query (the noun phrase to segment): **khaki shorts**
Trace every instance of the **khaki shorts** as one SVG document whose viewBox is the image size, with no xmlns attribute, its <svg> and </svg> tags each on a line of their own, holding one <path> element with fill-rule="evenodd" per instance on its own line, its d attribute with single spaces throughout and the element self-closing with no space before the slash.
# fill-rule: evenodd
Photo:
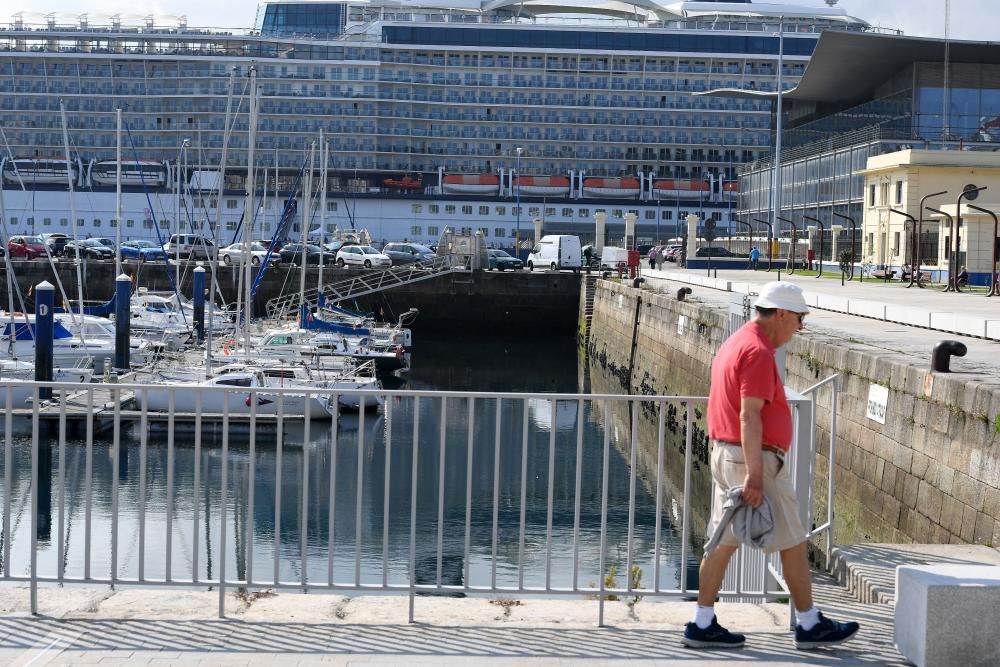
<svg viewBox="0 0 1000 667">
<path fill-rule="evenodd" d="M 781 551 L 798 545 L 807 539 L 799 513 L 799 507 L 793 486 L 789 468 L 785 466 L 783 457 L 771 450 L 763 450 L 763 491 L 771 506 L 774 522 L 774 540 L 768 552 Z M 713 535 L 722 518 L 727 489 L 736 486 L 743 486 L 747 472 L 742 446 L 712 440 L 711 467 L 713 482 L 712 516 L 708 528 L 708 538 Z M 730 527 L 725 530 L 719 545 L 738 546 L 742 543 L 736 538 Z"/>
</svg>

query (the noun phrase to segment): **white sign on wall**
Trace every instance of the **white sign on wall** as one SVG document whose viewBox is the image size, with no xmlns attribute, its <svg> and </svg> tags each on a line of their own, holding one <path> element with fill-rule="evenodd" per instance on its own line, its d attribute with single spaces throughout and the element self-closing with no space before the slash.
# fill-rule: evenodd
<svg viewBox="0 0 1000 667">
<path fill-rule="evenodd" d="M 877 384 L 871 384 L 869 388 L 869 392 L 866 411 L 866 417 L 881 424 L 885 424 L 885 420 L 888 400 L 888 388 Z"/>
</svg>

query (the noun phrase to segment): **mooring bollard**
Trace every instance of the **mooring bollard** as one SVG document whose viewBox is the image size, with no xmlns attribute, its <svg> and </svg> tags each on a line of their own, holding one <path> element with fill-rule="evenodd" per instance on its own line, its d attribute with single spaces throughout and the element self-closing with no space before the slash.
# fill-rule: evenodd
<svg viewBox="0 0 1000 667">
<path fill-rule="evenodd" d="M 49 383 L 53 382 L 53 355 L 54 321 L 53 309 L 54 301 L 54 286 L 46 280 L 35 287 L 35 322 L 33 334 L 35 341 L 35 381 Z M 50 385 L 39 389 L 39 399 L 52 399 L 52 389 Z"/>
<path fill-rule="evenodd" d="M 115 295 L 115 367 L 126 371 L 130 365 L 130 323 L 131 313 L 130 309 L 131 293 L 131 280 L 127 275 L 123 274 L 116 278 Z"/>
<path fill-rule="evenodd" d="M 205 334 L 205 269 L 200 266 L 193 270 L 193 297 L 194 321 L 196 332 L 196 336 L 198 343 L 204 342 Z"/>
</svg>

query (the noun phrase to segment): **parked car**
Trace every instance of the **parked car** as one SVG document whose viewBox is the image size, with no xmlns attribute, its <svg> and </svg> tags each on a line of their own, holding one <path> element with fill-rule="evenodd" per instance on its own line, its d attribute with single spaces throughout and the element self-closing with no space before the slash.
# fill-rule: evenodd
<svg viewBox="0 0 1000 667">
<path fill-rule="evenodd" d="M 665 246 L 662 250 L 664 253 L 664 258 L 666 261 L 677 262 L 684 246 L 677 244 Z"/>
<path fill-rule="evenodd" d="M 65 245 L 71 240 L 65 233 L 43 233 L 39 236 L 47 246 L 51 255 L 57 257 L 62 256 Z"/>
<path fill-rule="evenodd" d="M 326 243 L 322 246 L 326 251 L 335 255 L 342 247 L 354 245 L 360 245 L 353 241 L 347 241 L 335 240 Z"/>
<path fill-rule="evenodd" d="M 735 255 L 725 248 L 716 246 L 705 246 L 697 249 L 696 253 L 696 257 L 733 257 Z"/>
<path fill-rule="evenodd" d="M 146 240 L 130 240 L 122 242 L 120 250 L 121 256 L 123 260 L 127 260 L 134 259 L 140 262 L 164 260 L 167 257 L 161 246 Z"/>
<path fill-rule="evenodd" d="M 239 264 L 243 263 L 244 249 L 242 242 L 236 242 L 219 250 L 219 256 L 222 262 L 228 265 L 234 263 Z M 261 264 L 268 255 L 268 249 L 258 242 L 251 242 L 249 251 L 251 264 L 257 266 Z M 272 252 L 269 259 L 272 264 L 279 262 L 281 258 L 279 252 Z"/>
<path fill-rule="evenodd" d="M 507 269 L 515 270 L 519 270 L 523 269 L 523 264 L 521 260 L 513 256 L 501 249 L 488 249 L 489 267 L 490 270 L 494 270 L 503 271 Z"/>
<path fill-rule="evenodd" d="M 31 259 L 46 256 L 46 247 L 41 237 L 37 236 L 26 236 L 20 235 L 10 237 L 8 244 L 8 251 L 12 258 L 22 258 Z"/>
<path fill-rule="evenodd" d="M 419 244 L 406 242 L 402 243 L 391 242 L 385 245 L 381 252 L 390 258 L 392 265 L 397 265 L 418 262 L 431 261 L 436 255 L 429 247 Z"/>
<path fill-rule="evenodd" d="M 336 261 L 338 266 L 344 267 L 346 265 L 362 266 L 366 268 L 384 268 L 392 265 L 392 261 L 388 256 L 383 254 L 369 246 L 357 245 L 359 246 L 347 246 L 338 251 Z"/>
<path fill-rule="evenodd" d="M 331 264 L 335 255 L 324 251 L 317 244 L 308 244 L 306 247 L 306 263 L 318 265 L 322 262 L 324 265 Z M 280 252 L 280 262 L 287 263 L 301 264 L 303 249 L 303 244 L 299 242 L 283 245 Z"/>
<path fill-rule="evenodd" d="M 217 249 L 211 240 L 197 235 L 187 234 L 173 234 L 163 246 L 164 251 L 171 259 L 179 253 L 181 258 L 209 260 L 217 257 Z"/>
<path fill-rule="evenodd" d="M 88 259 L 114 259 L 115 253 L 113 249 L 104 245 L 98 239 L 82 239 L 68 242 L 64 249 L 65 255 L 69 257 L 78 257 Z"/>
<path fill-rule="evenodd" d="M 113 239 L 104 237 L 96 237 L 92 239 L 109 248 L 114 252 L 116 245 L 115 241 Z"/>
</svg>

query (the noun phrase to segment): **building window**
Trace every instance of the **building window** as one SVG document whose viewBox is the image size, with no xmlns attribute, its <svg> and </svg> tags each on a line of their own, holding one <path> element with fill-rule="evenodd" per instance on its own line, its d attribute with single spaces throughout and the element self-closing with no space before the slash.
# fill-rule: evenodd
<svg viewBox="0 0 1000 667">
<path fill-rule="evenodd" d="M 895 231 L 894 234 L 894 243 L 891 254 L 894 256 L 898 256 L 900 253 L 900 231 Z"/>
<path fill-rule="evenodd" d="M 410 229 L 410 234 L 414 236 L 422 236 L 422 226 L 418 225 L 413 225 Z"/>
<path fill-rule="evenodd" d="M 497 206 L 496 209 L 496 215 L 499 216 L 506 216 L 507 209 L 506 206 Z"/>
<path fill-rule="evenodd" d="M 883 205 L 887 205 L 889 201 L 889 183 L 887 182 L 881 184 L 880 191 L 880 203 Z"/>
<path fill-rule="evenodd" d="M 439 208 L 440 208 L 438 204 L 431 204 L 428 206 L 429 212 L 429 213 L 434 214 L 438 214 L 439 212 Z"/>
<path fill-rule="evenodd" d="M 428 236 L 434 237 L 438 237 L 440 233 L 439 232 L 439 228 L 435 226 L 429 226 L 428 229 Z"/>
<path fill-rule="evenodd" d="M 903 194 L 903 181 L 901 180 L 896 181 L 895 204 L 902 204 Z"/>
<path fill-rule="evenodd" d="M 445 213 L 449 215 L 454 215 L 456 211 L 456 209 L 455 205 L 446 205 L 445 208 Z"/>
<path fill-rule="evenodd" d="M 237 208 L 237 200 L 235 199 L 227 199 L 226 202 L 226 207 L 231 210 Z"/>
<path fill-rule="evenodd" d="M 506 236 L 506 230 L 503 228 L 495 228 L 494 231 L 494 237 L 497 238 L 505 238 Z"/>
<path fill-rule="evenodd" d="M 590 217 L 590 213 L 589 209 L 584 208 L 580 208 L 578 212 L 578 217 L 582 218 L 586 218 L 585 219 Z"/>
<path fill-rule="evenodd" d="M 471 215 L 473 210 L 472 206 L 470 205 L 463 205 L 462 210 L 463 215 Z"/>
<path fill-rule="evenodd" d="M 479 209 L 479 215 L 484 216 L 489 215 L 489 206 L 480 206 Z"/>
<path fill-rule="evenodd" d="M 875 184 L 869 184 L 869 206 L 875 206 L 876 187 Z"/>
<path fill-rule="evenodd" d="M 422 213 L 422 204 L 412 204 L 411 207 L 411 212 L 414 214 L 418 214 Z"/>
</svg>

